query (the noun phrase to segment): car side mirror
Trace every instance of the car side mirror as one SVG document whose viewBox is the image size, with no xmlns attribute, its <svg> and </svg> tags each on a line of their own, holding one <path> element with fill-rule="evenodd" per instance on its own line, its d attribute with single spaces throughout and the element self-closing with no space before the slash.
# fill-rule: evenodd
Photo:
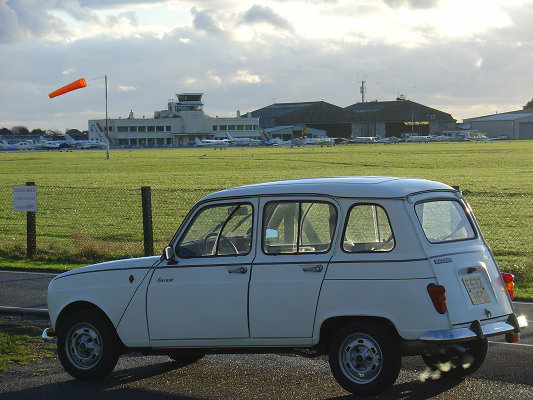
<svg viewBox="0 0 533 400">
<path fill-rule="evenodd" d="M 165 259 L 169 262 L 174 262 L 175 253 L 173 247 L 171 246 L 167 246 L 164 250 L 164 259 Z"/>
</svg>

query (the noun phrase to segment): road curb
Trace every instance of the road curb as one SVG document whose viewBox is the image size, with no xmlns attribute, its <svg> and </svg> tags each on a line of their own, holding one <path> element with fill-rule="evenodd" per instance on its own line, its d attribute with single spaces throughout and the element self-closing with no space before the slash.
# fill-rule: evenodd
<svg viewBox="0 0 533 400">
<path fill-rule="evenodd" d="M 25 308 L 19 307 L 10 307 L 0 306 L 0 313 L 5 314 L 31 315 L 43 317 L 48 317 L 48 310 L 46 309 Z"/>
</svg>

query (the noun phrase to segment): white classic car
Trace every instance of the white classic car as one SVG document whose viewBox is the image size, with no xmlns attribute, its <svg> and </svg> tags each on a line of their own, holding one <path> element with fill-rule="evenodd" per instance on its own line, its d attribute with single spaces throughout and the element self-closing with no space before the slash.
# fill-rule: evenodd
<svg viewBox="0 0 533 400">
<path fill-rule="evenodd" d="M 487 337 L 504 334 L 509 342 L 516 342 L 526 321 L 514 314 L 512 301 L 513 275 L 500 273 L 493 256 L 483 238 L 470 209 L 460 192 L 442 183 L 417 179 L 385 177 L 335 177 L 279 181 L 232 188 L 208 195 L 195 204 L 161 257 L 148 257 L 102 263 L 66 272 L 56 277 L 48 287 L 48 306 L 52 326 L 42 336 L 58 335 L 58 357 L 69 374 L 80 379 L 100 378 L 113 370 L 120 354 L 130 351 L 167 354 L 181 366 L 196 361 L 207 353 L 294 352 L 307 356 L 328 355 L 333 376 L 344 389 L 357 394 L 375 394 L 394 384 L 404 355 L 420 355 L 432 369 L 445 362 L 452 365 L 449 375 L 465 376 L 480 368 L 487 351 Z"/>
</svg>

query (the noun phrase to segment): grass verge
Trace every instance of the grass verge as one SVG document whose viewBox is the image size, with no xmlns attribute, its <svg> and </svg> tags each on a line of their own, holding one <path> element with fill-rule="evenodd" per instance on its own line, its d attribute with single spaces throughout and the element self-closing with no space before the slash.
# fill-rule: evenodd
<svg viewBox="0 0 533 400">
<path fill-rule="evenodd" d="M 0 374 L 4 373 L 10 364 L 26 365 L 42 359 L 46 357 L 53 357 L 52 345 L 48 345 L 44 346 L 44 351 L 41 337 L 41 329 L 33 326 L 3 326 L 0 322 Z"/>
</svg>

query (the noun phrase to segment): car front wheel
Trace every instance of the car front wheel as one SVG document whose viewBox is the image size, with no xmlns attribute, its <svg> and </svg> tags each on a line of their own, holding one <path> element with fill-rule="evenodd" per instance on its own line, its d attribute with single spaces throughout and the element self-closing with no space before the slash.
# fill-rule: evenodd
<svg viewBox="0 0 533 400">
<path fill-rule="evenodd" d="M 331 342 L 329 357 L 329 363 L 333 376 L 344 389 L 354 394 L 369 395 L 374 395 L 393 385 L 399 374 L 401 363 L 401 356 L 392 332 L 381 324 L 372 322 L 355 322 L 342 326 L 334 335 Z"/>
<path fill-rule="evenodd" d="M 61 363 L 67 372 L 72 376 L 79 379 L 98 379 L 110 373 L 114 368 L 118 360 L 118 341 L 113 328 L 104 315 L 92 310 L 86 310 L 74 313 L 66 317 L 59 327 L 58 336 L 58 355 Z"/>
</svg>

